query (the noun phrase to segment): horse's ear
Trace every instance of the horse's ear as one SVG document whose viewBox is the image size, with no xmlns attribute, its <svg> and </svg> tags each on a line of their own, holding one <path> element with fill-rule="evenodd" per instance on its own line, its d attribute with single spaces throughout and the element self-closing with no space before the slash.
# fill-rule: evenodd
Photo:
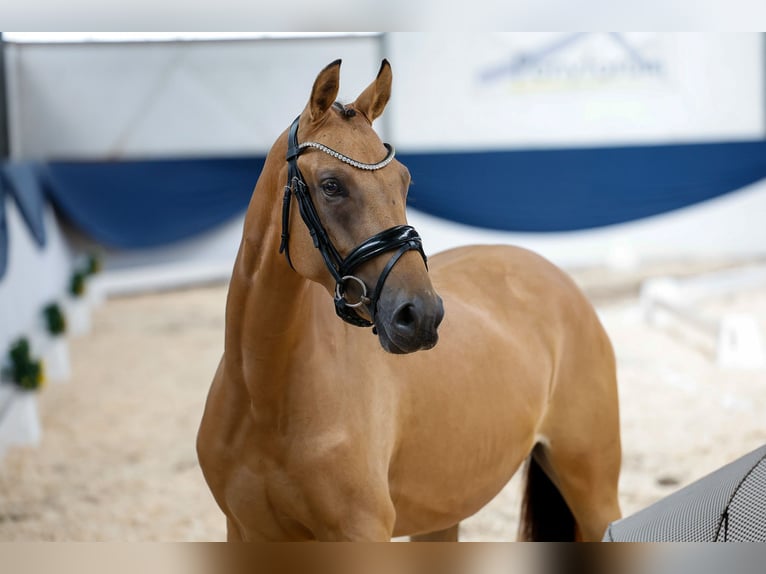
<svg viewBox="0 0 766 574">
<path fill-rule="evenodd" d="M 384 59 L 382 63 L 376 79 L 361 93 L 354 103 L 354 108 L 365 115 L 371 123 L 380 116 L 389 100 L 391 92 L 392 76 L 392 72 L 388 60 Z"/>
<path fill-rule="evenodd" d="M 311 121 L 315 122 L 322 118 L 327 111 L 336 100 L 339 89 L 339 81 L 341 60 L 339 59 L 326 66 L 319 74 L 314 83 L 309 104 L 309 109 L 311 117 Z"/>
</svg>

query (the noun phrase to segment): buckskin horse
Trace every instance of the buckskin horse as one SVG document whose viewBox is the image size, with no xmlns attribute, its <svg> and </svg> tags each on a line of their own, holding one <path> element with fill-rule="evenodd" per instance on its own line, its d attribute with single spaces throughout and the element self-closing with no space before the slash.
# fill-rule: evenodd
<svg viewBox="0 0 766 574">
<path fill-rule="evenodd" d="M 211 386 L 196 444 L 204 476 L 227 521 L 228 540 L 384 540 L 407 535 L 416 540 L 457 540 L 458 524 L 490 501 L 527 460 L 520 540 L 600 540 L 609 522 L 620 517 L 617 490 L 621 453 L 614 350 L 591 305 L 567 275 L 535 253 L 513 246 L 472 246 L 453 249 L 426 259 L 418 233 L 406 223 L 405 204 L 411 175 L 371 128 L 390 98 L 392 73 L 385 59 L 376 78 L 351 104 L 338 103 L 340 59 L 318 73 L 306 108 L 273 145 L 253 192 L 227 297 L 224 353 Z"/>
</svg>

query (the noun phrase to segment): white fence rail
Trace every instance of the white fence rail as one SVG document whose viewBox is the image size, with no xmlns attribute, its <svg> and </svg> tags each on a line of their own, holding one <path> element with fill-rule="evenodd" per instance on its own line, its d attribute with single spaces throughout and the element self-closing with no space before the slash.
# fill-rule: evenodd
<svg viewBox="0 0 766 574">
<path fill-rule="evenodd" d="M 730 313 L 716 315 L 702 308 L 700 304 L 709 299 L 731 295 L 737 292 L 766 286 L 766 266 L 757 266 L 715 272 L 682 279 L 668 277 L 654 278 L 643 282 L 641 290 L 641 304 L 646 320 L 662 329 L 674 322 L 683 324 L 714 344 L 716 364 L 723 369 L 760 369 L 766 367 L 766 352 L 758 319 L 753 313 Z"/>
</svg>

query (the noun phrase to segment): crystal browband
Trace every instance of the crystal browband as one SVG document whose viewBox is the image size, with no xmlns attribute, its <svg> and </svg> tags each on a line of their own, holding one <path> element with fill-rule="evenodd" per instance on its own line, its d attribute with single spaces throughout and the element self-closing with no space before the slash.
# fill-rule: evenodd
<svg viewBox="0 0 766 574">
<path fill-rule="evenodd" d="M 382 168 L 389 164 L 395 157 L 395 150 L 390 144 L 384 143 L 388 153 L 384 159 L 378 163 L 372 164 L 364 163 L 354 160 L 349 157 L 318 142 L 309 141 L 299 144 L 299 149 L 302 150 L 309 147 L 317 149 L 326 153 L 347 164 L 359 169 L 371 171 L 377 170 Z"/>
</svg>

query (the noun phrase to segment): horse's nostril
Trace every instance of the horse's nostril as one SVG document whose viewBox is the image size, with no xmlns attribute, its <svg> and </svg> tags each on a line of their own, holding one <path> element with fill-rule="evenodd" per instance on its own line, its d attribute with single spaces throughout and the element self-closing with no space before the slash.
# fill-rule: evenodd
<svg viewBox="0 0 766 574">
<path fill-rule="evenodd" d="M 414 331 L 417 326 L 417 317 L 414 304 L 406 303 L 399 308 L 395 314 L 394 319 L 394 323 L 397 328 L 402 331 Z"/>
<path fill-rule="evenodd" d="M 437 297 L 437 302 L 438 302 L 435 314 L 434 329 L 437 329 L 440 325 L 444 317 L 444 311 L 443 300 L 439 297 Z"/>
</svg>

